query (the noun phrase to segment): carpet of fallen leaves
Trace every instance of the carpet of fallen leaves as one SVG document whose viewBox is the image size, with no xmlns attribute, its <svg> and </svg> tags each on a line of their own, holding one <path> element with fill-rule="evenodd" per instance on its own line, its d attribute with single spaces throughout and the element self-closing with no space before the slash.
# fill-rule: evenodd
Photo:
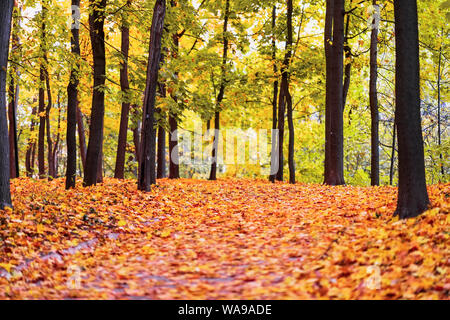
<svg viewBox="0 0 450 320">
<path fill-rule="evenodd" d="M 433 208 L 417 219 L 402 221 L 391 217 L 395 207 L 397 190 L 392 187 L 330 187 L 319 185 L 271 183 L 261 180 L 220 180 L 216 182 L 192 180 L 160 180 L 151 193 L 138 192 L 134 181 L 107 179 L 102 185 L 65 191 L 62 178 L 51 182 L 17 178 L 12 185 L 14 210 L 0 211 L 0 299 L 448 299 L 450 288 L 449 222 L 450 184 L 429 186 L 429 192 Z"/>
</svg>

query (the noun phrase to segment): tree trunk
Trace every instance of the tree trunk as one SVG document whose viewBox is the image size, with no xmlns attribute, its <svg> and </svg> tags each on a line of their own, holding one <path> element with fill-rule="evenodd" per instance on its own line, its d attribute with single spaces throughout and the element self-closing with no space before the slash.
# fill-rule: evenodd
<svg viewBox="0 0 450 320">
<path fill-rule="evenodd" d="M 170 128 L 169 139 L 169 179 L 180 179 L 179 170 L 179 159 L 178 144 L 177 121 L 175 117 L 169 114 L 169 124 Z"/>
<path fill-rule="evenodd" d="M 91 117 L 89 133 L 89 141 L 87 150 L 85 172 L 83 186 L 88 186 L 95 185 L 97 181 L 98 169 L 102 146 L 105 107 L 104 104 L 104 89 L 106 72 L 105 67 L 106 62 L 105 60 L 104 23 L 104 13 L 106 6 L 106 0 L 90 0 L 90 6 L 92 11 L 89 16 L 90 35 L 94 65 L 94 78 Z"/>
<path fill-rule="evenodd" d="M 289 70 L 292 53 L 293 33 L 292 29 L 293 29 L 292 23 L 293 5 L 292 0 L 287 0 L 287 40 L 286 45 L 285 68 L 284 72 L 285 76 L 285 96 L 287 108 L 287 113 L 289 133 L 288 159 L 289 171 L 289 181 L 291 184 L 295 184 L 295 172 L 294 149 L 294 136 L 293 113 L 292 98 L 290 93 L 289 86 L 289 82 L 290 74 Z"/>
<path fill-rule="evenodd" d="M 214 138 L 212 152 L 212 162 L 209 180 L 216 180 L 217 178 L 217 171 L 218 151 L 219 138 L 220 128 L 220 112 L 215 112 L 214 125 L 215 130 L 214 131 Z"/>
<path fill-rule="evenodd" d="M 48 179 L 50 180 L 55 177 L 54 169 L 55 167 L 53 155 L 53 144 L 51 136 L 50 117 L 50 113 L 52 106 L 52 97 L 49 76 L 48 67 L 48 61 L 46 61 L 45 75 L 46 79 L 46 86 L 48 101 L 45 113 L 46 113 L 46 122 L 47 144 L 47 148 L 48 170 Z"/>
<path fill-rule="evenodd" d="M 19 85 L 20 73 L 18 68 L 15 66 L 10 69 L 9 105 L 8 111 L 9 119 L 9 135 L 10 157 L 10 178 L 16 178 L 20 176 L 19 167 L 18 145 L 17 128 L 17 115 L 16 117 L 19 91 Z M 20 50 L 20 40 L 18 34 L 20 26 L 20 14 L 21 10 L 17 7 L 17 3 L 14 2 L 13 22 L 11 52 L 11 56 L 19 50 Z"/>
<path fill-rule="evenodd" d="M 344 54 L 347 61 L 348 58 L 348 62 L 345 65 L 344 75 L 343 92 L 343 111 L 344 111 L 347 99 L 347 97 L 351 80 L 351 73 L 352 63 L 351 58 L 352 54 L 351 53 L 351 49 L 348 42 L 349 29 L 350 25 L 350 14 L 346 13 L 345 33 L 344 38 Z M 352 0 L 350 0 L 350 5 L 352 4 Z"/>
<path fill-rule="evenodd" d="M 76 60 L 71 69 L 69 83 L 67 87 L 67 132 L 66 137 L 67 149 L 66 180 L 65 189 L 75 188 L 76 184 L 76 175 L 77 153 L 76 135 L 78 103 L 78 90 L 79 80 L 78 71 L 80 65 L 78 61 L 80 54 L 79 33 L 79 29 L 76 28 L 76 21 L 73 21 L 73 25 L 71 31 L 71 48 L 72 58 Z M 72 0 L 72 6 L 79 6 L 81 0 Z"/>
<path fill-rule="evenodd" d="M 328 0 L 326 12 L 325 41 L 326 63 L 327 78 L 326 81 L 326 137 L 325 145 L 325 184 L 332 185 L 340 185 L 345 184 L 343 172 L 343 53 L 344 31 L 344 0 Z"/>
<path fill-rule="evenodd" d="M 209 180 L 217 180 L 217 175 L 218 150 L 220 123 L 220 112 L 221 104 L 224 98 L 225 89 L 226 83 L 226 70 L 229 38 L 227 34 L 228 30 L 228 23 L 230 12 L 230 0 L 226 0 L 224 16 L 223 35 L 223 53 L 221 71 L 221 80 L 219 92 L 218 96 L 216 100 L 215 113 L 215 130 L 213 146 L 212 155 L 212 161 L 210 175 Z"/>
<path fill-rule="evenodd" d="M 32 111 L 32 115 L 30 123 L 30 138 L 28 139 L 28 143 L 25 160 L 25 165 L 26 173 L 27 177 L 32 177 L 34 169 L 34 151 L 36 143 L 34 137 L 33 139 L 32 134 L 34 131 L 35 125 L 36 125 L 34 117 L 36 116 L 37 111 L 36 107 L 33 107 Z"/>
<path fill-rule="evenodd" d="M 158 83 L 158 76 L 159 66 L 161 59 L 161 42 L 164 25 L 165 11 L 165 0 L 156 0 L 153 14 L 150 39 L 146 86 L 143 107 L 143 116 L 141 140 L 141 152 L 139 166 L 138 189 L 142 191 L 150 191 L 153 178 L 155 174 L 155 141 L 154 118 L 156 91 Z"/>
<path fill-rule="evenodd" d="M 438 116 L 437 114 L 438 130 L 438 143 L 439 149 L 441 146 L 441 75 L 442 53 L 442 44 L 439 50 L 438 74 L 437 88 L 438 94 L 438 104 L 437 108 Z M 440 173 L 442 178 L 444 178 L 445 174 L 444 164 L 442 152 L 441 151 L 439 155 L 440 161 Z M 441 181 L 441 179 L 438 180 Z"/>
<path fill-rule="evenodd" d="M 123 14 L 121 32 L 121 52 L 122 56 L 120 74 L 120 82 L 121 90 L 125 100 L 122 103 L 121 117 L 117 151 L 115 171 L 114 177 L 118 179 L 124 179 L 124 171 L 127 139 L 129 115 L 130 106 L 128 94 L 129 89 L 128 68 L 129 42 L 129 28 L 126 13 Z M 126 6 L 129 7 L 131 3 L 131 0 L 127 0 Z"/>
<path fill-rule="evenodd" d="M 164 128 L 160 125 L 158 125 L 158 137 L 157 158 L 157 179 L 161 179 L 166 177 L 166 133 Z M 160 113 L 162 118 L 163 114 L 161 113 Z"/>
<path fill-rule="evenodd" d="M 273 184 L 276 178 L 276 172 L 278 172 L 279 164 L 277 155 L 278 137 L 276 134 L 277 124 L 277 117 L 278 85 L 279 85 L 277 72 L 276 55 L 276 40 L 275 36 L 276 20 L 276 5 L 274 5 L 272 12 L 272 51 L 273 71 L 275 79 L 273 85 L 272 111 L 272 124 L 271 163 L 271 173 L 269 179 Z"/>
<path fill-rule="evenodd" d="M 46 57 L 47 53 L 46 52 L 47 48 L 46 39 L 46 24 L 45 24 L 47 8 L 45 4 L 42 2 L 41 23 L 41 39 L 40 48 L 43 62 L 42 60 L 40 67 L 39 90 L 39 106 L 38 113 L 40 121 L 39 122 L 38 149 L 38 162 L 39 178 L 42 179 L 45 177 L 45 133 L 46 119 L 45 100 L 45 96 L 46 66 L 44 65 L 47 59 Z"/>
<path fill-rule="evenodd" d="M 370 74 L 369 95 L 371 115 L 371 186 L 378 186 L 380 182 L 379 181 L 379 117 L 377 93 L 377 57 L 378 27 L 375 22 L 376 18 L 374 18 L 371 35 L 370 58 Z M 377 6 L 376 0 L 373 0 L 373 6 Z"/>
<path fill-rule="evenodd" d="M 398 135 L 399 179 L 399 184 L 397 208 L 394 215 L 398 215 L 402 219 L 418 216 L 428 208 L 429 200 L 426 186 L 423 143 L 420 108 L 420 76 L 417 7 L 416 0 L 408 1 L 394 1 L 396 49 L 396 120 Z"/>
<path fill-rule="evenodd" d="M 13 4 L 13 0 L 4 0 L 0 2 L 0 210 L 6 207 L 12 207 L 10 188 L 9 148 L 8 137 L 8 129 L 6 111 L 6 82 L 7 68 L 9 45 L 11 24 Z"/>
<path fill-rule="evenodd" d="M 393 185 L 394 170 L 395 158 L 395 154 L 396 136 L 396 130 L 395 119 L 394 119 L 392 139 L 392 146 L 390 164 L 390 175 L 389 173 L 390 181 L 390 185 Z"/>
<path fill-rule="evenodd" d="M 85 171 L 86 159 L 86 152 L 87 154 L 86 145 L 85 130 L 83 118 L 83 115 L 77 103 L 76 114 L 77 126 L 79 141 L 80 156 L 82 163 L 83 171 Z"/>
</svg>

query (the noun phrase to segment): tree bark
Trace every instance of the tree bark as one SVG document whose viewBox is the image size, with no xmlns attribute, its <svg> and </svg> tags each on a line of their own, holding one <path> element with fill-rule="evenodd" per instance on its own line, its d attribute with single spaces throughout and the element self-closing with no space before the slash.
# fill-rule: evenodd
<svg viewBox="0 0 450 320">
<path fill-rule="evenodd" d="M 34 117 L 36 116 L 37 112 L 37 108 L 33 106 L 32 110 L 32 114 L 30 124 L 30 136 L 28 140 L 28 144 L 26 154 L 25 161 L 25 165 L 26 173 L 27 177 L 32 177 L 34 169 L 34 152 L 36 143 L 34 138 L 32 136 L 36 124 L 35 121 Z"/>
<path fill-rule="evenodd" d="M 343 170 L 343 55 L 344 33 L 344 0 L 328 0 L 326 12 L 325 39 L 326 67 L 327 74 L 326 85 L 326 120 L 325 175 L 324 183 L 330 185 L 340 185 L 345 184 Z"/>
<path fill-rule="evenodd" d="M 416 0 L 408 1 L 394 1 L 396 49 L 396 120 L 398 135 L 399 181 L 397 209 L 394 214 L 402 219 L 418 216 L 428 208 L 429 200 L 426 186 L 424 156 L 423 140 L 421 124 L 420 103 L 420 76 L 418 30 L 417 4 Z"/>
<path fill-rule="evenodd" d="M 80 109 L 77 104 L 76 112 L 77 128 L 79 141 L 80 157 L 82 162 L 83 172 L 85 171 L 86 159 L 86 152 L 87 154 L 86 145 L 85 130 L 83 118 L 83 115 Z"/>
<path fill-rule="evenodd" d="M 45 118 L 46 117 L 45 121 L 46 125 L 47 141 L 48 177 L 49 181 L 55 177 L 54 170 L 55 167 L 53 155 L 53 143 L 51 135 L 50 118 L 50 113 L 52 106 L 52 97 L 50 83 L 48 68 L 48 61 L 46 61 L 45 68 L 46 85 L 47 95 L 47 105 L 45 113 Z"/>
<path fill-rule="evenodd" d="M 10 69 L 10 76 L 9 99 L 8 115 L 9 117 L 9 135 L 10 157 L 10 176 L 12 179 L 20 176 L 19 168 L 18 142 L 17 131 L 17 115 L 16 117 L 17 110 L 19 91 L 19 85 L 20 73 L 18 68 L 15 66 Z M 14 1 L 13 18 L 12 40 L 11 49 L 12 53 L 16 53 L 20 47 L 20 40 L 18 34 L 20 26 L 20 9 Z"/>
<path fill-rule="evenodd" d="M 47 55 L 46 30 L 46 26 L 45 22 L 47 14 L 47 8 L 45 2 L 41 2 L 42 6 L 41 19 L 41 37 L 40 42 L 41 57 L 39 85 L 39 95 L 38 93 L 39 105 L 38 114 L 40 119 L 39 124 L 38 147 L 38 162 L 39 178 L 42 179 L 45 177 L 45 139 L 46 119 L 45 98 L 45 94 L 46 68 L 45 64 L 47 60 L 46 55 Z"/>
<path fill-rule="evenodd" d="M 287 108 L 287 113 L 289 133 L 288 159 L 289 171 L 289 181 L 291 184 L 295 184 L 295 172 L 294 149 L 294 136 L 293 113 L 292 98 L 290 93 L 289 86 L 289 82 L 290 74 L 289 70 L 290 66 L 290 62 L 292 55 L 293 31 L 292 21 L 293 9 L 293 5 L 292 0 L 287 0 L 287 38 L 286 47 L 285 68 L 284 72 L 285 76 L 285 96 Z"/>
<path fill-rule="evenodd" d="M 221 104 L 224 98 L 226 82 L 226 71 L 228 48 L 229 40 L 227 35 L 228 29 L 228 23 L 230 12 L 230 0 L 226 0 L 224 16 L 223 35 L 223 53 L 221 71 L 221 80 L 219 92 L 216 100 L 215 113 L 215 130 L 213 146 L 212 153 L 212 161 L 210 175 L 209 180 L 216 180 L 217 178 L 218 147 L 219 140 L 220 120 L 220 110 Z"/>
<path fill-rule="evenodd" d="M 166 7 L 165 0 L 156 0 L 153 14 L 150 39 L 148 64 L 147 69 L 147 80 L 144 98 L 143 109 L 143 116 L 141 140 L 141 152 L 139 166 L 138 189 L 142 191 L 150 191 L 152 182 L 155 174 L 155 141 L 154 118 L 156 92 L 158 81 L 158 76 L 159 66 L 161 59 L 161 43 L 164 24 L 165 13 Z"/>
<path fill-rule="evenodd" d="M 276 134 L 277 124 L 277 119 L 278 85 L 279 87 L 278 77 L 277 73 L 278 73 L 276 61 L 276 39 L 275 35 L 276 21 L 276 5 L 274 5 L 272 12 L 272 51 L 273 71 L 275 79 L 273 85 L 272 110 L 272 124 L 271 163 L 271 173 L 268 180 L 274 183 L 276 178 L 276 173 L 279 167 L 279 163 L 277 155 L 278 137 Z"/>
<path fill-rule="evenodd" d="M 6 83 L 7 67 L 10 35 L 13 4 L 13 0 L 5 0 L 0 2 L 0 209 L 4 209 L 6 207 L 12 207 L 10 188 L 9 148 L 8 137 L 8 130 L 6 110 Z"/>
<path fill-rule="evenodd" d="M 70 75 L 69 83 L 67 87 L 67 128 L 66 139 L 67 149 L 66 180 L 65 189 L 75 188 L 76 184 L 76 175 L 77 153 L 76 134 L 78 103 L 78 93 L 79 77 L 78 72 L 80 65 L 78 60 L 80 55 L 79 30 L 75 26 L 75 20 L 71 30 L 71 48 L 72 58 L 76 60 L 76 61 L 71 70 Z M 72 6 L 79 6 L 81 0 L 72 0 Z"/>
<path fill-rule="evenodd" d="M 179 161 L 178 144 L 177 121 L 175 117 L 169 114 L 169 124 L 170 128 L 169 139 L 169 179 L 180 179 L 179 170 Z"/>
<path fill-rule="evenodd" d="M 390 185 L 393 185 L 394 169 L 395 159 L 395 155 L 396 137 L 396 131 L 395 118 L 394 120 L 393 128 L 392 141 L 392 146 L 390 164 L 390 175 L 389 173 L 390 181 Z"/>
<path fill-rule="evenodd" d="M 129 23 L 126 17 L 126 13 L 122 17 L 121 36 L 121 52 L 122 56 L 120 74 L 120 83 L 121 89 L 124 99 L 122 103 L 121 117 L 117 151 L 116 160 L 115 173 L 114 177 L 118 179 L 124 179 L 124 171 L 127 139 L 129 116 L 130 105 L 128 96 L 129 92 L 128 66 L 129 44 Z M 127 0 L 126 7 L 131 6 L 131 0 Z"/>
<path fill-rule="evenodd" d="M 106 6 L 106 0 L 90 0 L 90 6 L 92 10 L 89 16 L 90 35 L 94 65 L 94 78 L 91 117 L 89 135 L 89 141 L 87 150 L 85 172 L 83 186 L 91 186 L 97 183 L 98 174 L 102 174 L 98 170 L 102 146 L 105 107 L 104 102 L 105 68 L 106 60 L 105 62 L 104 21 L 104 13 Z"/>
<path fill-rule="evenodd" d="M 441 146 L 441 75 L 442 53 L 442 46 L 441 44 L 439 51 L 438 72 L 437 90 L 438 92 L 438 104 L 437 108 L 438 116 L 437 114 L 438 130 L 438 143 L 439 149 Z M 441 151 L 439 155 L 440 161 L 440 173 L 442 178 L 444 178 L 445 174 L 444 164 L 442 152 Z M 441 181 L 441 179 L 438 180 Z"/>
<path fill-rule="evenodd" d="M 378 26 L 375 25 L 375 18 L 374 18 L 372 31 L 371 32 L 370 61 L 370 74 L 369 95 L 371 115 L 371 186 L 378 186 L 380 182 L 379 181 L 379 117 L 377 93 L 377 78 L 378 74 L 377 67 L 377 56 L 378 30 Z M 373 6 L 377 6 L 376 0 L 373 0 Z"/>
</svg>

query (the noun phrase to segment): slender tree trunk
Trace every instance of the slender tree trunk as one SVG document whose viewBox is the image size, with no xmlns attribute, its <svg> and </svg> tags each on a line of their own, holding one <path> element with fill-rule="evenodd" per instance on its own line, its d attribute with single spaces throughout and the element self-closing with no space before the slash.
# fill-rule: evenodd
<svg viewBox="0 0 450 320">
<path fill-rule="evenodd" d="M 73 65 L 70 74 L 70 79 L 67 88 L 67 131 L 66 135 L 67 153 L 66 176 L 66 183 L 65 185 L 66 189 L 75 188 L 76 184 L 76 175 L 77 153 L 76 135 L 78 103 L 78 93 L 79 77 L 78 72 L 80 65 L 78 60 L 80 55 L 79 33 L 79 29 L 76 28 L 77 22 L 73 21 L 71 32 L 71 51 L 73 59 L 76 61 Z M 72 0 L 72 6 L 77 6 L 79 8 L 80 0 Z"/>
<path fill-rule="evenodd" d="M 428 208 L 429 200 L 426 186 L 424 156 L 423 140 L 421 124 L 420 103 L 420 76 L 418 30 L 417 4 L 416 0 L 408 1 L 394 1 L 396 49 L 396 120 L 398 135 L 399 179 L 399 184 L 397 208 L 394 214 L 403 219 L 418 216 Z"/>
<path fill-rule="evenodd" d="M 161 59 L 161 44 L 166 7 L 165 0 L 156 0 L 153 14 L 150 39 L 149 54 L 147 70 L 147 80 L 143 106 L 143 118 L 141 140 L 141 152 L 139 164 L 139 168 L 138 189 L 142 191 L 150 191 L 153 178 L 155 174 L 155 140 L 154 119 L 156 92 L 158 81 L 158 76 L 159 66 Z"/>
<path fill-rule="evenodd" d="M 287 113 L 289 133 L 288 159 L 289 169 L 289 181 L 291 184 L 295 184 L 295 172 L 294 149 L 294 137 L 293 112 L 292 99 L 289 88 L 289 82 L 290 74 L 289 70 L 291 57 L 292 57 L 293 29 L 292 23 L 293 5 L 292 0 L 287 0 L 287 35 L 285 65 L 286 69 L 284 71 L 286 80 L 285 88 L 286 92 L 285 96 L 287 108 Z"/>
<path fill-rule="evenodd" d="M 166 132 L 164 128 L 160 123 L 158 126 L 158 134 L 157 157 L 157 179 L 161 179 L 166 177 Z M 160 109 L 158 112 L 161 118 L 160 121 L 164 121 L 165 116 Z M 166 95 L 165 89 L 163 85 L 161 85 L 161 93 L 164 98 Z"/>
<path fill-rule="evenodd" d="M 396 126 L 395 121 L 394 119 L 392 141 L 392 146 L 390 164 L 390 175 L 389 173 L 390 179 L 390 185 L 393 185 L 394 170 L 395 158 L 396 137 Z"/>
<path fill-rule="evenodd" d="M 47 146 L 48 171 L 48 179 L 52 179 L 55 177 L 54 170 L 55 167 L 53 155 L 53 144 L 51 135 L 50 118 L 50 113 L 52 106 L 52 97 L 50 83 L 48 68 L 45 68 L 46 86 L 48 101 L 45 113 L 46 120 Z M 48 67 L 48 61 L 45 62 Z"/>
<path fill-rule="evenodd" d="M 6 207 L 12 207 L 10 188 L 9 150 L 7 117 L 6 112 L 6 82 L 7 68 L 9 45 L 11 24 L 13 5 L 13 0 L 4 0 L 0 2 L 0 209 L 4 209 Z"/>
<path fill-rule="evenodd" d="M 215 130 L 213 146 L 212 155 L 212 161 L 210 175 L 209 180 L 216 180 L 217 178 L 218 147 L 219 141 L 220 119 L 220 112 L 221 104 L 224 98 L 226 82 L 226 70 L 229 38 L 227 34 L 228 30 L 228 23 L 230 12 L 230 0 L 226 0 L 224 16 L 223 35 L 223 53 L 221 71 L 221 80 L 219 92 L 218 96 L 216 100 L 215 113 Z"/>
<path fill-rule="evenodd" d="M 327 0 L 327 7 L 325 33 L 325 45 L 327 70 L 326 101 L 326 126 L 325 179 L 325 184 L 332 185 L 340 185 L 345 184 L 343 172 L 343 79 L 343 52 L 344 30 L 344 0 Z"/>
<path fill-rule="evenodd" d="M 348 42 L 349 29 L 350 25 L 350 15 L 348 12 L 346 15 L 345 31 L 344 40 L 344 54 L 347 61 L 345 65 L 344 75 L 343 94 L 343 111 L 344 111 L 347 99 L 347 97 L 351 80 L 351 73 L 352 63 L 351 59 L 352 55 L 351 53 L 351 49 Z M 352 0 L 350 0 L 350 5 L 352 4 Z"/>
<path fill-rule="evenodd" d="M 123 60 L 121 61 L 120 78 L 121 91 L 125 99 L 122 103 L 120 126 L 116 159 L 115 173 L 114 177 L 118 179 L 124 179 L 124 171 L 126 151 L 128 127 L 130 105 L 128 96 L 129 90 L 128 67 L 129 43 L 129 23 L 126 18 L 126 13 L 123 14 L 121 32 L 121 52 Z M 131 0 L 127 0 L 126 6 L 129 7 L 131 4 Z"/>
<path fill-rule="evenodd" d="M 34 118 L 36 115 L 37 111 L 36 107 L 33 107 L 32 111 L 32 115 L 30 123 L 30 138 L 28 139 L 28 143 L 25 160 L 25 165 L 26 173 L 27 177 L 32 177 L 34 169 L 34 157 L 33 155 L 36 143 L 34 137 L 32 136 L 34 131 L 35 126 L 36 124 Z"/>
<path fill-rule="evenodd" d="M 379 117 L 377 93 L 377 78 L 378 74 L 377 69 L 377 55 L 378 47 L 377 49 L 378 37 L 378 27 L 375 22 L 377 18 L 374 18 L 371 34 L 370 61 L 370 74 L 369 95 L 371 115 L 371 186 L 378 186 L 380 182 L 379 179 Z M 373 6 L 377 6 L 376 0 L 373 0 Z"/>
<path fill-rule="evenodd" d="M 8 111 L 9 119 L 9 134 L 10 156 L 10 178 L 16 178 L 20 176 L 19 167 L 17 127 L 17 115 L 16 117 L 18 102 L 20 73 L 16 65 L 10 69 L 9 105 Z M 20 26 L 20 8 L 16 7 L 18 3 L 14 2 L 13 21 L 11 53 L 16 54 L 20 47 L 20 40 L 18 34 Z"/>
<path fill-rule="evenodd" d="M 55 143 L 53 147 L 53 158 L 54 166 L 53 170 L 54 176 L 56 179 L 58 176 L 58 157 L 59 151 L 60 137 L 61 117 L 60 93 L 61 92 L 58 92 L 57 99 L 58 114 L 57 127 L 57 134 L 55 139 Z"/>
<path fill-rule="evenodd" d="M 47 59 L 46 56 L 47 47 L 46 38 L 46 24 L 45 24 L 47 9 L 45 2 L 41 2 L 42 6 L 41 19 L 42 19 L 41 26 L 41 40 L 40 48 L 43 62 L 42 60 L 40 67 L 39 92 L 39 108 L 38 113 L 40 121 L 39 122 L 38 149 L 38 162 L 39 178 L 42 179 L 45 177 L 45 137 L 46 121 L 45 98 L 45 94 L 46 68 L 45 63 Z"/>
<path fill-rule="evenodd" d="M 439 51 L 438 73 L 437 89 L 438 93 L 438 103 L 437 110 L 438 114 L 437 118 L 438 126 L 438 143 L 439 149 L 441 146 L 441 75 L 442 53 L 442 44 Z M 445 173 L 444 164 L 442 152 L 441 151 L 439 155 L 440 159 L 440 172 L 442 179 L 445 175 Z M 441 181 L 441 179 L 438 180 Z"/>
<path fill-rule="evenodd" d="M 214 125 L 215 130 L 214 131 L 214 138 L 212 152 L 212 162 L 209 180 L 216 180 L 217 178 L 217 168 L 218 154 L 218 150 L 220 127 L 220 112 L 215 112 Z"/>
<path fill-rule="evenodd" d="M 104 89 L 106 72 L 105 67 L 106 63 L 105 59 L 104 24 L 104 13 L 106 6 L 106 0 L 90 0 L 90 6 L 92 11 L 89 16 L 90 35 L 91 41 L 94 65 L 94 79 L 91 117 L 89 135 L 89 141 L 87 150 L 85 172 L 83 186 L 91 186 L 97 183 L 97 176 L 101 174 L 98 170 L 102 146 L 105 107 L 104 104 Z"/>
<path fill-rule="evenodd" d="M 177 121 L 175 117 L 169 114 L 169 124 L 170 128 L 169 139 L 169 160 L 170 158 L 169 167 L 169 179 L 180 179 L 179 170 L 179 163 L 178 140 L 178 132 Z"/>
<path fill-rule="evenodd" d="M 276 5 L 274 5 L 272 12 L 272 51 L 273 71 L 275 79 L 273 85 L 272 111 L 272 140 L 271 147 L 272 145 L 271 154 L 271 173 L 268 179 L 274 184 L 276 177 L 276 172 L 278 172 L 279 164 L 279 160 L 277 156 L 278 136 L 276 133 L 277 125 L 277 119 L 278 85 L 279 87 L 278 77 L 277 73 L 278 73 L 276 61 L 276 39 L 275 35 L 276 21 Z"/>
<path fill-rule="evenodd" d="M 80 109 L 77 104 L 76 113 L 76 117 L 78 134 L 79 142 L 80 156 L 82 163 L 83 171 L 85 171 L 86 159 L 86 154 L 87 152 L 86 147 L 85 128 L 84 126 L 83 115 Z"/>
</svg>

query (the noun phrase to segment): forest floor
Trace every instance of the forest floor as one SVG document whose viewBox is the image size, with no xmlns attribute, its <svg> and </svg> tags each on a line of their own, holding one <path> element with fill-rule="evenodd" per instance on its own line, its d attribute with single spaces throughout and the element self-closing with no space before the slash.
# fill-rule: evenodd
<svg viewBox="0 0 450 320">
<path fill-rule="evenodd" d="M 63 178 L 49 182 L 20 178 L 12 183 L 14 210 L 0 211 L 0 299 L 330 299 L 450 299 L 450 254 L 449 250 L 450 222 L 450 184 L 433 185 L 428 188 L 433 208 L 415 220 L 401 221 L 392 217 L 395 207 L 397 189 L 392 187 L 330 187 L 319 185 L 269 183 L 265 181 L 228 179 L 215 182 L 192 180 L 160 180 L 151 193 L 138 192 L 134 181 L 107 179 L 102 185 L 65 191 Z"/>
</svg>

